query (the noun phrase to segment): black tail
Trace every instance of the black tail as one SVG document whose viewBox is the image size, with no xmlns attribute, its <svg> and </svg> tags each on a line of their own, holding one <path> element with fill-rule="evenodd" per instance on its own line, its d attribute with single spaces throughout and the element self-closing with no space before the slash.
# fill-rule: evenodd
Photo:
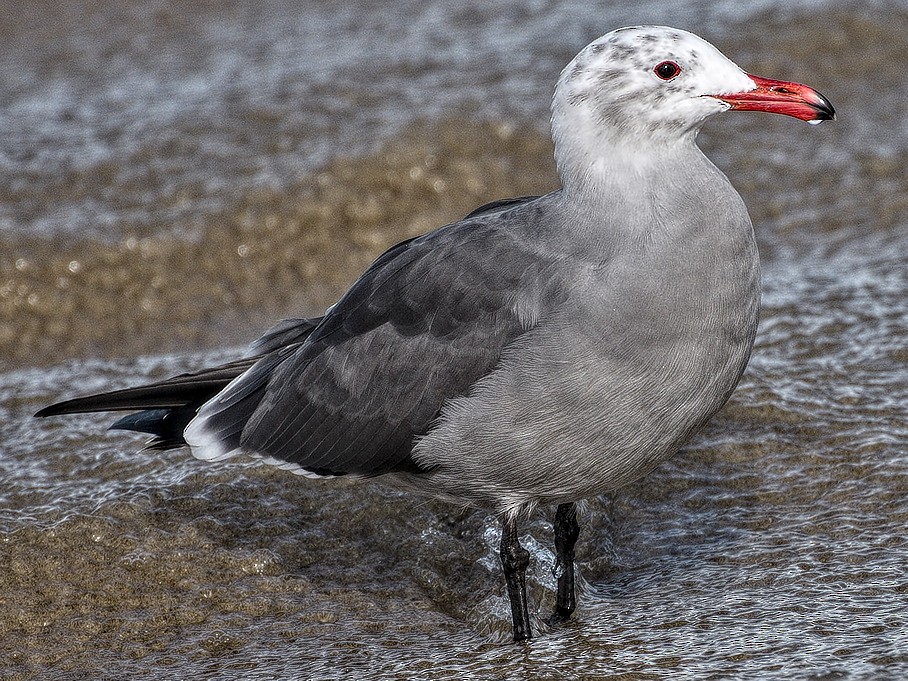
<svg viewBox="0 0 908 681">
<path fill-rule="evenodd" d="M 244 373 L 263 357 L 281 348 L 303 342 L 321 318 L 283 320 L 252 345 L 257 355 L 196 372 L 182 374 L 155 383 L 72 399 L 51 405 L 37 412 L 36 418 L 76 413 L 119 411 L 138 411 L 118 419 L 109 428 L 147 433 L 154 436 L 146 446 L 151 449 L 171 449 L 186 445 L 182 432 L 202 405 L 224 389 L 230 382 Z"/>
<path fill-rule="evenodd" d="M 221 366 L 184 374 L 146 385 L 77 398 L 54 404 L 36 412 L 35 417 L 44 417 L 75 413 L 142 410 L 137 413 L 127 415 L 112 424 L 110 428 L 148 433 L 155 436 L 147 445 L 153 449 L 168 449 L 184 446 L 183 431 L 201 406 L 254 364 L 260 357 L 241 359 Z"/>
</svg>

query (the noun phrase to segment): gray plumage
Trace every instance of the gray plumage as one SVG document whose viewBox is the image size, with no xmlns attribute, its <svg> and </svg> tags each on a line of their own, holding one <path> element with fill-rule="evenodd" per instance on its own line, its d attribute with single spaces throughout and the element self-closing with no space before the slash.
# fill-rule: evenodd
<svg viewBox="0 0 908 681">
<path fill-rule="evenodd" d="M 744 369 L 757 327 L 759 264 L 750 221 L 739 195 L 693 143 L 702 115 L 658 135 L 665 115 L 651 121 L 652 102 L 627 63 L 646 62 L 625 32 L 586 48 L 563 73 L 553 103 L 556 157 L 565 187 L 548 195 L 483 209 L 464 220 L 398 245 L 381 256 L 298 347 L 267 356 L 248 374 L 207 404 L 185 435 L 202 457 L 220 459 L 239 450 L 267 458 L 303 474 L 392 474 L 397 483 L 455 500 L 514 514 L 534 504 L 569 501 L 616 488 L 649 471 L 724 403 Z M 639 131 L 613 110 L 630 109 Z M 686 98 L 696 82 L 671 89 Z M 732 65 L 729 73 L 739 81 L 747 77 Z M 656 82 L 659 103 L 667 96 Z M 711 99 L 709 111 L 724 107 Z"/>
<path fill-rule="evenodd" d="M 192 374 L 146 387 L 63 403 L 40 413 L 145 407 L 153 410 L 121 419 L 118 425 L 156 434 L 159 447 L 188 443 L 197 457 L 216 461 L 242 452 L 306 475 L 383 476 L 392 483 L 459 503 L 490 508 L 507 519 L 502 551 L 515 616 L 515 638 L 529 637 L 528 624 L 518 622 L 520 590 L 511 577 L 522 569 L 513 518 L 539 504 L 565 504 L 617 488 L 642 476 L 671 454 L 727 401 L 746 366 L 757 328 L 760 288 L 759 260 L 750 220 L 739 194 L 695 145 L 696 132 L 708 115 L 732 108 L 753 108 L 760 84 L 695 35 L 659 26 L 615 30 L 589 45 L 564 69 L 554 94 L 552 123 L 561 188 L 545 196 L 508 200 L 484 206 L 458 222 L 399 244 L 384 253 L 322 318 L 284 322 L 259 341 L 252 358 L 198 374 L 195 393 Z M 767 94 L 774 108 L 800 118 L 831 118 L 833 108 L 812 90 L 799 86 L 801 99 L 782 110 L 776 94 Z M 174 405 L 156 398 L 172 388 L 185 393 Z M 577 525 L 564 506 L 562 535 Z"/>
</svg>

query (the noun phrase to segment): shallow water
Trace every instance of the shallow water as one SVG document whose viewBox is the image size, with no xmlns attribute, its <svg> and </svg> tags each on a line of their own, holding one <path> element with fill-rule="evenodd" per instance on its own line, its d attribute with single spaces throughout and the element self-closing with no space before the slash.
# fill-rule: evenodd
<svg viewBox="0 0 908 681">
<path fill-rule="evenodd" d="M 908 5 L 811 3 L 739 10 L 734 3 L 643 4 L 634 10 L 575 3 L 402 3 L 398 15 L 377 3 L 309 3 L 305 18 L 275 1 L 252 13 L 240 3 L 201 3 L 188 10 L 162 3 L 85 2 L 35 4 L 34 14 L 0 18 L 4 38 L 0 154 L 0 498 L 0 676 L 9 678 L 234 678 L 902 678 L 908 675 L 908 303 L 908 107 L 905 103 Z M 548 98 L 559 69 L 587 40 L 618 25 L 645 21 L 678 25 L 707 36 L 748 71 L 815 84 L 836 105 L 840 120 L 814 129 L 789 119 L 741 114 L 709 123 L 700 140 L 749 203 L 764 258 L 764 312 L 751 365 L 730 403 L 685 450 L 646 479 L 587 505 L 577 559 L 585 588 L 575 620 L 523 647 L 504 645 L 509 628 L 493 518 L 371 485 L 313 482 L 251 463 L 202 464 L 183 451 L 137 454 L 142 438 L 104 431 L 105 417 L 88 415 L 37 421 L 29 415 L 55 399 L 164 376 L 232 357 L 271 320 L 328 305 L 383 246 L 460 216 L 484 200 L 545 190 L 555 184 L 546 129 Z M 551 528 L 542 515 L 525 524 L 524 542 L 532 553 L 531 598 L 544 618 L 553 601 Z"/>
</svg>

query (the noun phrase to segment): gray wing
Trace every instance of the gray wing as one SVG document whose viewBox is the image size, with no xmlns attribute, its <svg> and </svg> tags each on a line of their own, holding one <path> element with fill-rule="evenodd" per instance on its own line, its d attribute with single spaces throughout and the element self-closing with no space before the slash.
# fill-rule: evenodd
<svg viewBox="0 0 908 681">
<path fill-rule="evenodd" d="M 236 448 L 292 464 L 316 474 L 376 474 L 417 468 L 409 455 L 414 438 L 426 431 L 447 399 L 467 393 L 472 385 L 496 366 L 503 348 L 529 328 L 517 315 L 519 297 L 540 298 L 539 292 L 550 285 L 553 267 L 514 235 L 514 210 L 495 210 L 399 244 L 382 255 L 320 321 L 303 343 L 271 354 L 200 411 L 198 428 L 205 431 L 204 442 L 220 438 L 222 451 L 206 458 L 217 458 Z"/>
</svg>

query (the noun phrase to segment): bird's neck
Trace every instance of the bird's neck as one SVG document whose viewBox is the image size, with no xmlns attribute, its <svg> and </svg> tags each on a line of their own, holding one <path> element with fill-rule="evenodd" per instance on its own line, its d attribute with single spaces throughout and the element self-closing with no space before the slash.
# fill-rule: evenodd
<svg viewBox="0 0 908 681">
<path fill-rule="evenodd" d="M 669 181 L 673 173 L 684 172 L 687 176 L 712 165 L 695 144 L 696 131 L 671 140 L 659 139 L 615 139 L 599 131 L 594 136 L 556 135 L 555 159 L 565 194 L 576 200 L 600 197 L 612 204 L 625 202 L 638 205 L 641 194 L 660 190 L 659 184 Z"/>
<path fill-rule="evenodd" d="M 611 248 L 620 243 L 659 241 L 674 248 L 693 239 L 695 235 L 691 233 L 713 222 L 728 224 L 723 218 L 727 209 L 740 207 L 742 213 L 746 214 L 739 197 L 725 177 L 695 144 L 696 130 L 672 140 L 620 140 L 584 135 L 556 135 L 556 159 L 563 186 L 557 198 L 564 216 L 563 223 L 575 240 L 593 244 L 604 242 Z M 746 229 L 740 234 L 735 220 L 732 239 L 747 238 Z M 588 216 L 601 216 L 600 220 L 590 220 Z M 703 218 L 714 213 L 715 220 Z"/>
</svg>

